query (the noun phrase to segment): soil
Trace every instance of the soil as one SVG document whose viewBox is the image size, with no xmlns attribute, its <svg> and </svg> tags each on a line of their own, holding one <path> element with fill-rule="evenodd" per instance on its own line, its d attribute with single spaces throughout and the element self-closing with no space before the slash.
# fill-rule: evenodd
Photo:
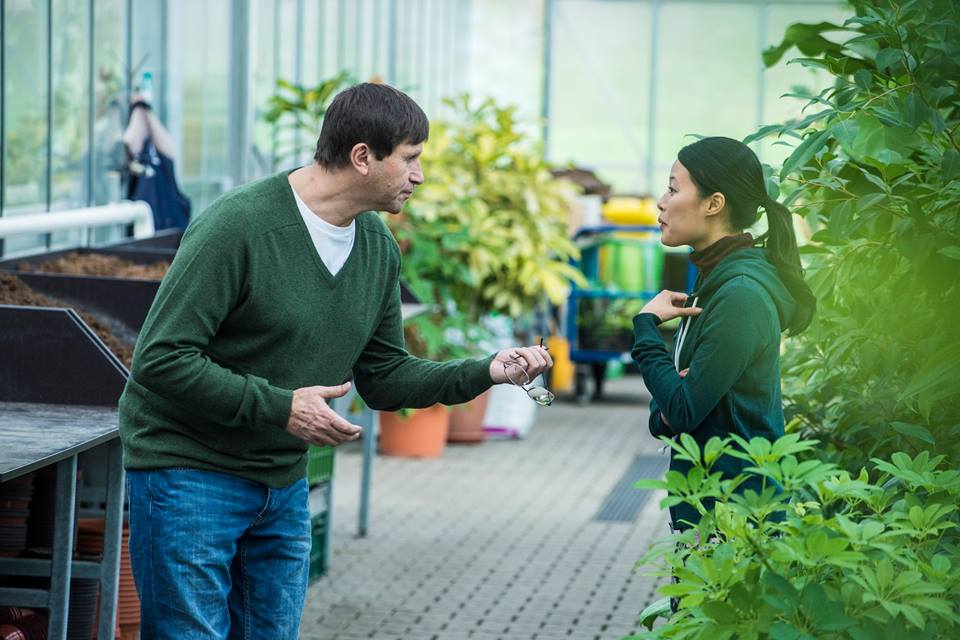
<svg viewBox="0 0 960 640">
<path fill-rule="evenodd" d="M 129 369 L 131 365 L 134 343 L 119 339 L 110 329 L 107 321 L 95 314 L 77 309 L 75 305 L 71 305 L 34 291 L 25 283 L 17 277 L 6 274 L 0 274 L 0 304 L 46 307 L 67 308 L 74 308 L 84 321 L 100 338 L 106 345 L 125 365 Z"/>
<path fill-rule="evenodd" d="M 39 263 L 21 262 L 16 269 L 26 272 L 59 273 L 78 275 L 107 276 L 137 279 L 158 280 L 163 278 L 170 266 L 168 262 L 160 261 L 145 265 L 131 262 L 115 256 L 98 254 L 84 254 L 77 252 L 72 252 L 48 261 Z"/>
</svg>

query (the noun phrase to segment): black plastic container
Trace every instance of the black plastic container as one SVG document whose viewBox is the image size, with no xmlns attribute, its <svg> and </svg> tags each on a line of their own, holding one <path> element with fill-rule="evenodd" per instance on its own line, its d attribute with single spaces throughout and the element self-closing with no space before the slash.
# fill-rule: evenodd
<svg viewBox="0 0 960 640">
<path fill-rule="evenodd" d="M 72 309 L 0 305 L 0 363 L 0 402 L 41 403 L 98 406 L 116 406 L 128 374 L 126 368 Z"/>
<path fill-rule="evenodd" d="M 148 265 L 160 261 L 171 261 L 175 253 L 164 250 L 131 250 L 123 248 L 108 248 L 92 249 L 86 248 L 59 251 L 0 261 L 0 271 L 15 275 L 37 292 L 54 297 L 62 301 L 121 322 L 131 331 L 138 332 L 142 326 L 160 284 L 160 280 L 57 273 L 42 273 L 17 269 L 24 263 L 39 265 L 71 253 L 113 256 L 137 264 Z"/>
<path fill-rule="evenodd" d="M 158 232 L 153 236 L 145 238 L 123 241 L 110 246 L 134 251 L 161 251 L 173 255 L 179 247 L 183 234 L 183 230 L 177 229 L 166 229 Z"/>
</svg>

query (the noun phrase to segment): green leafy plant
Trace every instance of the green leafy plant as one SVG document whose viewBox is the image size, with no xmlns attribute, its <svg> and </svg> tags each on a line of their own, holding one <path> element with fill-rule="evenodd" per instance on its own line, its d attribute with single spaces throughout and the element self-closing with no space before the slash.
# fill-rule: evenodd
<svg viewBox="0 0 960 640">
<path fill-rule="evenodd" d="M 944 457 L 896 452 L 887 460 L 873 459 L 872 470 L 852 474 L 829 462 L 802 459 L 819 444 L 792 433 L 772 443 L 766 439 L 713 438 L 701 449 L 690 435 L 684 433 L 678 441 L 662 438 L 676 456 L 694 465 L 686 475 L 670 470 L 664 480 L 643 480 L 637 487 L 668 492 L 661 505 L 690 504 L 703 515 L 698 527 L 656 542 L 638 564 L 653 566 L 652 575 L 678 578 L 658 588 L 662 595 L 678 599 L 677 613 L 670 615 L 668 600 L 655 603 L 640 617 L 649 630 L 639 638 L 667 638 L 812 640 L 821 638 L 863 640 L 885 637 L 954 638 L 960 633 L 960 535 L 957 503 L 960 496 L 960 472 L 943 468 Z M 724 479 L 711 468 L 723 454 L 747 461 L 747 470 L 764 478 L 763 491 L 735 492 L 746 476 Z M 657 616 L 670 616 L 667 624 L 651 629 Z"/>
<path fill-rule="evenodd" d="M 797 145 L 778 173 L 770 170 L 769 191 L 781 191 L 816 232 L 803 250 L 808 279 L 820 303 L 816 320 L 806 333 L 789 343 L 784 359 L 784 388 L 790 429 L 819 438 L 828 446 L 820 454 L 854 470 L 874 456 L 886 456 L 899 449 L 915 454 L 927 448 L 945 454 L 954 468 L 960 458 L 960 324 L 951 320 L 960 306 L 960 147 L 957 136 L 960 129 L 960 6 L 949 0 L 854 2 L 855 16 L 840 25 L 828 23 L 792 25 L 781 44 L 763 54 L 769 66 L 795 47 L 806 56 L 790 62 L 825 70 L 834 76 L 833 86 L 818 94 L 790 94 L 807 100 L 809 114 L 799 121 L 764 127 L 748 140 L 774 136 Z"/>
<path fill-rule="evenodd" d="M 534 309 L 546 297 L 558 304 L 566 299 L 570 279 L 583 283 L 582 275 L 567 262 L 578 251 L 569 238 L 566 223 L 573 187 L 552 176 L 539 148 L 519 131 L 514 108 L 498 106 L 490 99 L 473 106 L 468 95 L 444 102 L 454 111 L 452 120 L 432 123 L 430 140 L 426 143 L 422 159 L 425 181 L 411 199 L 404 218 L 387 218 L 404 248 L 404 276 L 422 299 L 440 305 L 447 301 L 472 322 L 492 312 L 517 317 Z"/>
<path fill-rule="evenodd" d="M 281 158 L 296 158 L 306 152 L 311 155 L 319 135 L 327 108 L 335 95 L 342 89 L 355 83 L 353 76 L 348 71 L 342 71 L 334 76 L 321 82 L 317 86 L 309 87 L 280 78 L 276 82 L 276 93 L 269 98 L 263 119 L 274 127 L 274 138 L 277 144 L 276 155 Z"/>
</svg>

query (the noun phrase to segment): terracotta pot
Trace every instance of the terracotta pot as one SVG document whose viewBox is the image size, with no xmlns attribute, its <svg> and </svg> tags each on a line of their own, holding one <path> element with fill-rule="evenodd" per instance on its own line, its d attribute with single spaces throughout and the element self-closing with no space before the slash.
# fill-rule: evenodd
<svg viewBox="0 0 960 640">
<path fill-rule="evenodd" d="M 122 532 L 118 591 L 117 614 L 115 624 L 121 630 L 125 627 L 139 626 L 140 617 L 140 604 L 135 585 L 129 553 L 129 523 L 124 523 Z M 100 518 L 85 518 L 79 520 L 78 549 L 82 553 L 103 554 L 105 521 Z M 126 638 L 125 634 L 120 636 Z"/>
<path fill-rule="evenodd" d="M 449 424 L 449 412 L 443 405 L 435 405 L 431 408 L 416 410 L 409 418 L 404 418 L 393 412 L 380 412 L 380 425 L 379 448 L 381 453 L 394 456 L 435 458 L 441 456 L 445 445 Z"/>
<path fill-rule="evenodd" d="M 452 407 L 450 414 L 450 422 L 447 442 L 458 443 L 480 443 L 486 441 L 486 433 L 483 427 L 483 421 L 490 395 L 490 391 L 488 390 L 468 403 Z"/>
</svg>

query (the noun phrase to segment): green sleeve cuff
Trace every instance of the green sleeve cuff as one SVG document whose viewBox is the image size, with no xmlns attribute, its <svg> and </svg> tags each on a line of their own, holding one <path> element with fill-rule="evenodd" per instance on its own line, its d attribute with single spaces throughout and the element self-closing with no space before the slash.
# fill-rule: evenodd
<svg viewBox="0 0 960 640">
<path fill-rule="evenodd" d="M 468 384 L 473 388 L 478 389 L 477 396 L 493 386 L 493 382 L 490 376 L 490 365 L 497 355 L 493 354 L 484 358 L 477 360 L 477 365 L 476 370 L 471 370 L 468 376 Z"/>
<path fill-rule="evenodd" d="M 291 412 L 292 406 L 293 390 L 284 389 L 270 385 L 264 395 L 265 409 L 265 415 L 269 423 L 276 425 L 283 429 L 286 429 Z"/>
<path fill-rule="evenodd" d="M 655 313 L 644 312 L 636 315 L 633 319 L 633 323 L 635 335 L 639 335 L 640 331 L 650 328 L 655 329 L 663 322 Z"/>
</svg>

